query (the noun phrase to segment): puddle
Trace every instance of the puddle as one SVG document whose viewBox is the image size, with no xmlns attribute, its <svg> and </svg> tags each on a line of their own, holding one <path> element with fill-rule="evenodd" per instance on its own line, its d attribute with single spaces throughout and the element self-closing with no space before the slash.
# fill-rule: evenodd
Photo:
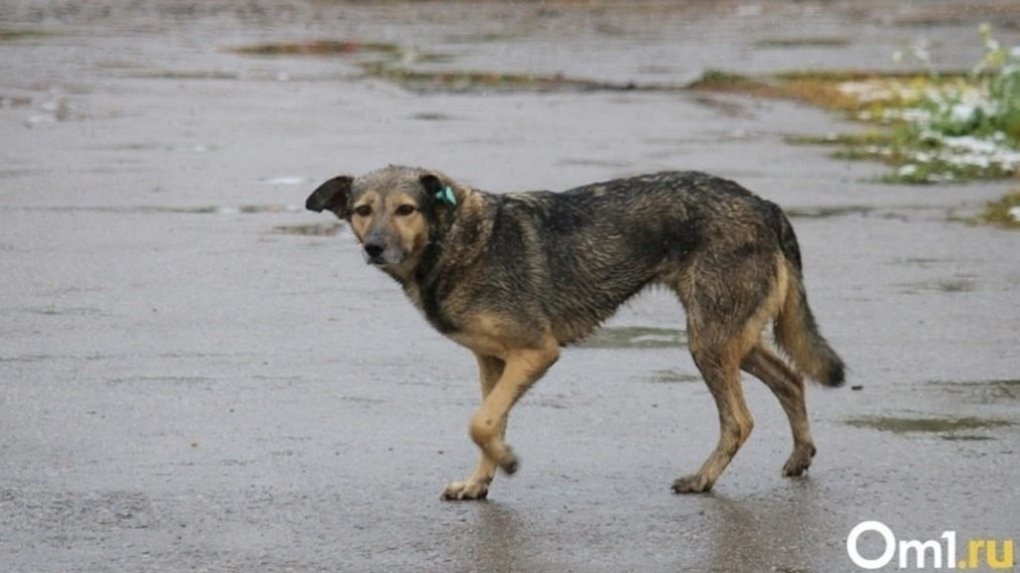
<svg viewBox="0 0 1020 573">
<path fill-rule="evenodd" d="M 48 307 L 30 308 L 21 309 L 25 312 L 41 316 L 79 316 L 86 317 L 111 316 L 102 309 L 90 307 L 60 307 L 46 306 Z"/>
<path fill-rule="evenodd" d="M 275 185 L 302 185 L 310 183 L 310 180 L 302 176 L 289 175 L 280 176 L 260 179 L 259 182 L 264 184 Z"/>
<path fill-rule="evenodd" d="M 423 112 L 411 115 L 410 118 L 414 120 L 425 121 L 449 121 L 453 119 L 452 116 L 442 113 Z"/>
<path fill-rule="evenodd" d="M 106 383 L 111 386 L 134 383 L 155 384 L 167 384 L 193 386 L 198 385 L 207 385 L 216 381 L 212 378 L 201 376 L 134 376 L 130 377 L 121 377 L 108 379 Z"/>
<path fill-rule="evenodd" d="M 507 42 L 519 39 L 523 36 L 519 34 L 500 32 L 484 32 L 482 33 L 463 33 L 449 34 L 445 36 L 445 41 L 452 44 L 471 44 L 484 43 Z"/>
<path fill-rule="evenodd" d="M 915 418 L 884 416 L 866 416 L 845 420 L 846 424 L 854 427 L 872 429 L 900 434 L 917 433 L 942 434 L 949 434 L 941 437 L 949 439 L 993 439 L 983 436 L 957 435 L 955 432 L 996 428 L 1014 425 L 1011 422 L 999 419 L 968 417 Z"/>
<path fill-rule="evenodd" d="M 44 354 L 39 354 L 37 355 L 2 356 L 0 356 L 0 363 L 33 363 L 44 362 L 60 358 L 59 356 Z"/>
<path fill-rule="evenodd" d="M 698 95 L 693 99 L 698 103 L 714 111 L 723 117 L 732 118 L 750 118 L 755 117 L 747 105 L 732 101 L 728 101 L 707 95 Z"/>
<path fill-rule="evenodd" d="M 603 327 L 578 346 L 582 348 L 611 348 L 634 349 L 661 348 L 674 348 L 687 345 L 686 334 L 683 330 L 676 329 L 636 326 L 627 326 L 623 327 Z"/>
<path fill-rule="evenodd" d="M 140 70 L 126 74 L 131 77 L 139 79 L 193 80 L 240 80 L 240 75 L 234 72 L 228 72 L 213 70 Z"/>
<path fill-rule="evenodd" d="M 214 206 L 177 207 L 167 206 L 146 206 L 93 206 L 67 207 L 63 206 L 35 208 L 29 207 L 23 210 L 31 210 L 78 213 L 83 212 L 121 214 L 251 214 L 276 213 L 293 213 L 302 212 L 303 209 L 295 205 L 264 205 Z"/>
<path fill-rule="evenodd" d="M 277 226 L 273 228 L 272 233 L 281 234 L 301 236 L 333 236 L 339 233 L 343 226 L 340 222 L 331 222 L 327 223 L 319 223 Z"/>
<path fill-rule="evenodd" d="M 8 96 L 0 95 L 0 108 L 9 109 L 23 108 L 31 106 L 33 102 L 32 98 L 23 96 Z"/>
<path fill-rule="evenodd" d="M 929 257 L 909 257 L 905 258 L 897 258 L 889 263 L 896 266 L 905 265 L 927 269 L 935 266 L 942 265 L 948 262 L 948 260 L 944 259 Z"/>
<path fill-rule="evenodd" d="M 612 160 L 586 159 L 582 159 L 564 159 L 556 161 L 558 165 L 569 166 L 582 166 L 586 167 L 590 166 L 597 167 L 625 168 L 633 165 L 629 162 Z"/>
<path fill-rule="evenodd" d="M 952 294 L 959 293 L 967 293 L 976 291 L 976 281 L 971 278 L 965 277 L 955 277 L 953 278 L 939 279 L 928 281 L 905 283 L 899 285 L 904 293 L 911 294 L 920 294 L 926 292 L 939 292 Z"/>
<path fill-rule="evenodd" d="M 694 383 L 703 381 L 701 375 L 697 373 L 683 372 L 671 369 L 657 370 L 651 373 L 647 380 L 656 383 Z"/>
</svg>

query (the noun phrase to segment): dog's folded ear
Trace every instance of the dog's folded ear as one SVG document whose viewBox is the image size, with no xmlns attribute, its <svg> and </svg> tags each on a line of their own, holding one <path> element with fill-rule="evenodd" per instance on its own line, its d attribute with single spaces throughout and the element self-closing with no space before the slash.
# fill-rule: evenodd
<svg viewBox="0 0 1020 573">
<path fill-rule="evenodd" d="M 427 198 L 434 203 L 444 204 L 451 207 L 456 206 L 459 201 L 460 194 L 456 188 L 442 176 L 432 173 L 426 173 L 420 176 L 419 180 L 425 191 Z"/>
<path fill-rule="evenodd" d="M 306 209 L 317 212 L 328 210 L 334 213 L 341 219 L 346 219 L 349 214 L 349 199 L 351 186 L 353 179 L 349 176 L 339 176 L 322 183 L 306 200 Z"/>
</svg>

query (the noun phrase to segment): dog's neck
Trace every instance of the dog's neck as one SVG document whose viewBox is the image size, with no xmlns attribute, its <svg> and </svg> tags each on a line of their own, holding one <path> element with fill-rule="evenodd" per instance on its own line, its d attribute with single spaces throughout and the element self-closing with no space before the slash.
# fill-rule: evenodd
<svg viewBox="0 0 1020 573">
<path fill-rule="evenodd" d="M 454 268 L 461 272 L 470 267 L 481 254 L 491 235 L 493 226 L 494 197 L 486 193 L 472 190 L 465 194 L 463 200 L 456 210 L 437 218 L 428 242 L 410 258 L 399 265 L 385 269 L 401 285 L 413 304 L 423 312 L 431 323 L 442 332 L 450 329 L 450 325 L 445 322 L 441 308 L 454 281 L 450 281 L 448 269 Z M 454 244 L 457 248 L 446 248 Z"/>
</svg>

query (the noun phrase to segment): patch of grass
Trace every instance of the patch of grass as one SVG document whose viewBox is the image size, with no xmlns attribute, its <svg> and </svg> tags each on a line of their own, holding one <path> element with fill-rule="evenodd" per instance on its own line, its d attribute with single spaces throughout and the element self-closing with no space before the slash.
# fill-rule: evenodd
<svg viewBox="0 0 1020 573">
<path fill-rule="evenodd" d="M 758 47 L 769 48 L 822 47 L 842 47 L 851 44 L 851 39 L 844 37 L 831 37 L 819 36 L 817 37 L 786 37 L 766 38 L 755 42 L 754 45 Z"/>
<path fill-rule="evenodd" d="M 42 30 L 26 29 L 0 29 L 0 42 L 5 42 L 14 41 L 31 38 L 39 38 L 53 35 L 52 32 Z"/>
<path fill-rule="evenodd" d="M 1005 49 L 992 37 L 990 27 L 983 25 L 979 32 L 986 51 L 980 64 L 970 71 L 938 72 L 930 60 L 922 59 L 926 71 L 885 73 L 858 71 L 797 71 L 778 74 L 765 78 L 754 78 L 712 70 L 690 85 L 691 89 L 744 93 L 757 96 L 788 98 L 845 114 L 850 118 L 879 126 L 864 136 L 800 137 L 790 138 L 790 143 L 836 145 L 840 148 L 833 156 L 841 159 L 881 161 L 893 168 L 880 180 L 890 183 L 930 183 L 1020 177 L 1020 47 Z"/>
<path fill-rule="evenodd" d="M 708 69 L 700 77 L 686 85 L 684 89 L 696 91 L 706 91 L 728 93 L 734 93 L 759 97 L 783 97 L 783 93 L 774 83 L 764 79 L 713 69 Z"/>
<path fill-rule="evenodd" d="M 962 435 L 950 434 L 940 436 L 943 440 L 952 441 L 985 441 L 994 440 L 995 438 L 988 436 L 964 434 Z"/>
<path fill-rule="evenodd" d="M 822 207 L 806 209 L 800 209 L 792 208 L 785 210 L 788 217 L 793 218 L 822 219 L 842 217 L 856 215 L 864 216 L 873 212 L 875 208 L 868 206 L 850 206 L 840 206 Z"/>
<path fill-rule="evenodd" d="M 345 41 L 327 40 L 310 40 L 312 41 L 255 44 L 230 48 L 229 51 L 240 54 L 262 56 L 348 56 L 364 54 L 378 54 L 397 55 L 401 50 L 396 44 L 377 42 Z"/>
<path fill-rule="evenodd" d="M 847 424 L 854 427 L 880 430 L 899 434 L 912 433 L 950 433 L 969 430 L 987 429 L 1011 426 L 1011 422 L 999 419 L 968 417 L 954 418 L 950 417 L 913 418 L 909 417 L 873 416 L 848 419 Z"/>
<path fill-rule="evenodd" d="M 862 133 L 846 134 L 831 133 L 823 136 L 793 135 L 783 138 L 786 143 L 794 145 L 829 145 L 851 147 L 858 147 L 887 145 L 891 143 L 893 139 L 892 135 L 884 131 L 872 129 Z"/>
<path fill-rule="evenodd" d="M 559 74 L 552 75 L 461 70 L 418 70 L 408 67 L 380 61 L 368 63 L 362 66 L 367 75 L 390 81 L 415 91 L 458 93 L 481 91 L 527 92 L 548 93 L 552 92 L 625 91 L 645 89 L 630 83 L 617 83 L 570 77 Z"/>
<path fill-rule="evenodd" d="M 988 203 L 982 213 L 975 217 L 974 222 L 981 224 L 988 224 L 1014 230 L 1020 230 L 1020 189 L 1011 192 L 999 200 Z"/>
</svg>

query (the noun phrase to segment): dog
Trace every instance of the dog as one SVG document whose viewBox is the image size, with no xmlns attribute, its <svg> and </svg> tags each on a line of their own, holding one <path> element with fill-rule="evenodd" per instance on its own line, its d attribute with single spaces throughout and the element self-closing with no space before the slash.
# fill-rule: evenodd
<svg viewBox="0 0 1020 573">
<path fill-rule="evenodd" d="M 816 452 L 806 414 L 804 376 L 830 388 L 844 383 L 844 363 L 819 331 L 806 298 L 799 245 L 790 222 L 778 206 L 755 195 L 734 182 L 699 172 L 666 172 L 601 182 L 561 192 L 538 191 L 492 194 L 457 182 L 438 171 L 392 165 L 359 177 L 339 176 L 322 183 L 306 200 L 307 210 L 330 211 L 349 224 L 368 262 L 393 278 L 436 330 L 474 353 L 478 365 L 483 401 L 469 423 L 470 436 L 481 451 L 480 461 L 466 479 L 448 484 L 441 497 L 450 500 L 484 500 L 498 468 L 511 475 L 519 468 L 518 457 L 504 439 L 508 414 L 516 402 L 557 361 L 562 347 L 583 340 L 630 298 L 649 286 L 659 285 L 674 291 L 685 308 L 689 350 L 717 405 L 721 434 L 714 450 L 696 473 L 676 479 L 671 486 L 675 493 L 709 492 L 751 432 L 753 422 L 742 394 L 740 370 L 761 379 L 781 402 L 793 434 L 793 451 L 782 469 L 786 476 L 802 476 Z M 778 357 L 762 340 L 762 332 L 772 322 L 776 343 L 793 365 Z"/>
</svg>

